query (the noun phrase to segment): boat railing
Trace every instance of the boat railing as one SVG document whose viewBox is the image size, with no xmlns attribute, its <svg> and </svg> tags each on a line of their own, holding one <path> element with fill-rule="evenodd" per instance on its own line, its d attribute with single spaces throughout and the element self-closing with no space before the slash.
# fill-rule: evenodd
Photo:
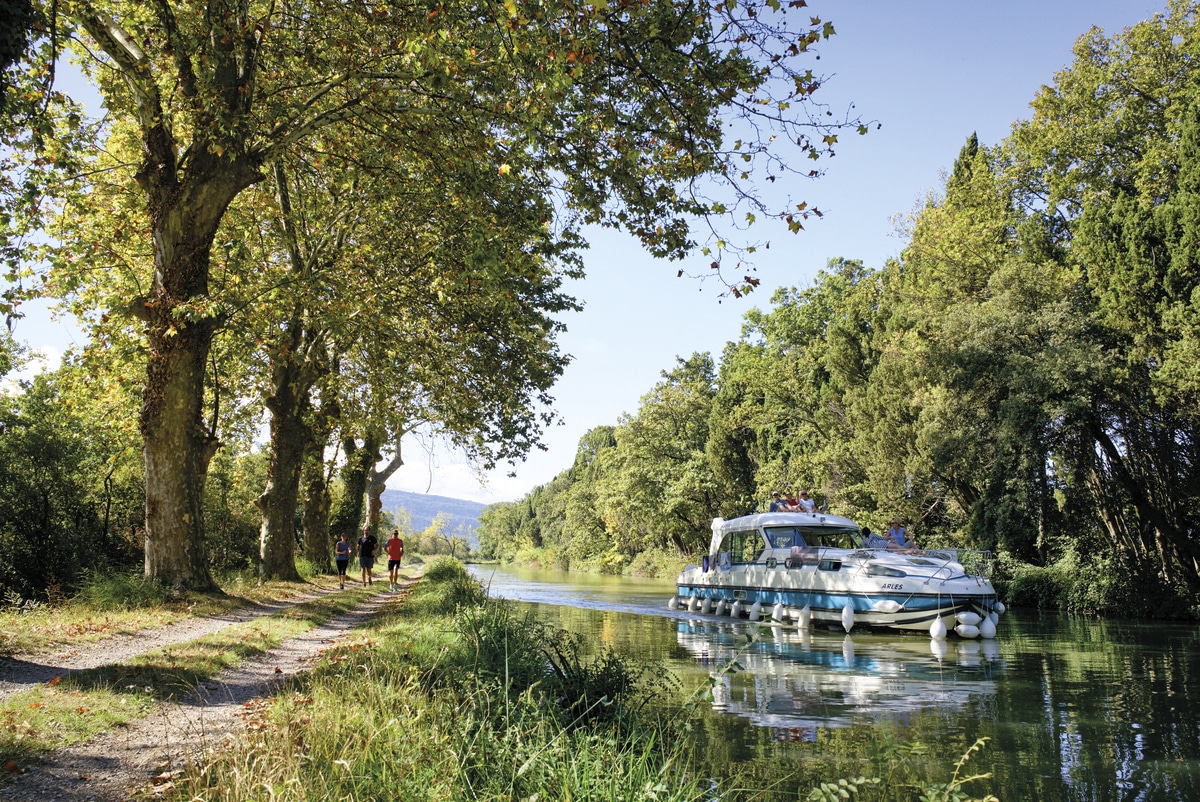
<svg viewBox="0 0 1200 802">
<path fill-rule="evenodd" d="M 993 559 L 992 554 L 989 550 L 949 549 L 923 549 L 918 552 L 921 556 L 931 559 L 938 559 L 961 564 L 966 574 L 990 580 L 993 570 Z"/>
</svg>

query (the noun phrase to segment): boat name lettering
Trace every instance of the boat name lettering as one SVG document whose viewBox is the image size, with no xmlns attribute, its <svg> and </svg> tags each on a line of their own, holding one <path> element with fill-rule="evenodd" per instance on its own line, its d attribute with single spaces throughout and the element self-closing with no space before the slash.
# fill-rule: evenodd
<svg viewBox="0 0 1200 802">
<path fill-rule="evenodd" d="M 903 585 L 898 583 L 881 583 L 881 588 L 885 590 L 903 590 Z"/>
</svg>

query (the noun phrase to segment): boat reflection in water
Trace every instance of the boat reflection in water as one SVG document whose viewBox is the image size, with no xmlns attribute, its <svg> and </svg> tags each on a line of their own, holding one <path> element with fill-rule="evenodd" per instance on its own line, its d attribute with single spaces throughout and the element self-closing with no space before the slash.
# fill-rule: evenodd
<svg viewBox="0 0 1200 802">
<path fill-rule="evenodd" d="M 874 634 L 856 639 L 834 633 L 721 621 L 688 619 L 678 621 L 677 643 L 708 669 L 714 679 L 713 708 L 748 718 L 754 725 L 773 729 L 777 739 L 815 740 L 819 729 L 889 721 L 906 726 L 915 712 L 934 709 L 962 710 L 972 697 L 996 695 L 994 678 L 1005 669 L 997 642 L 989 640 L 951 642 Z"/>
</svg>

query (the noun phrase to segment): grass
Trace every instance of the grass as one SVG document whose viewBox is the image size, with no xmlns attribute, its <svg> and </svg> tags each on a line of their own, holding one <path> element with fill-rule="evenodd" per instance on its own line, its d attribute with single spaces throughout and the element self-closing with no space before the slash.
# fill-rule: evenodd
<svg viewBox="0 0 1200 802">
<path fill-rule="evenodd" d="M 655 690 L 654 673 L 610 657 L 585 658 L 568 640 L 498 602 L 485 602 L 481 589 L 455 562 L 440 560 L 432 562 L 404 604 L 385 616 L 372 630 L 327 653 L 323 664 L 259 710 L 249 736 L 205 766 L 194 768 L 173 790 L 179 800 L 304 800 L 347 799 L 490 800 L 541 799 L 697 800 L 705 798 L 707 785 L 693 769 L 687 740 L 668 736 L 665 722 L 637 708 Z"/>
<path fill-rule="evenodd" d="M 156 702 L 189 691 L 224 670 L 248 658 L 270 651 L 286 640 L 307 631 L 352 608 L 373 592 L 358 587 L 293 606 L 277 613 L 232 626 L 197 640 L 149 651 L 129 661 L 71 673 L 39 687 L 13 695 L 0 706 L 0 759 L 24 762 L 39 753 L 88 740 L 98 734 L 147 714 Z"/>
<path fill-rule="evenodd" d="M 45 652 L 64 647 L 76 647 L 117 635 L 129 635 L 145 629 L 171 625 L 190 617 L 207 617 L 223 614 L 258 603 L 288 599 L 317 588 L 333 589 L 337 577 L 318 575 L 305 582 L 274 582 L 259 584 L 246 574 L 233 574 L 219 578 L 225 593 L 207 594 L 174 592 L 145 581 L 140 573 L 92 575 L 78 595 L 61 603 L 0 609 L 0 656 Z"/>
</svg>

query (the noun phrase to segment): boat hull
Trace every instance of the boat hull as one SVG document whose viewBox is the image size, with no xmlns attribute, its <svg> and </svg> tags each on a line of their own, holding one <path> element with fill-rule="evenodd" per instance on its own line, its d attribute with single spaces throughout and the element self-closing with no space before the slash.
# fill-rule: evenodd
<svg viewBox="0 0 1200 802">
<path fill-rule="evenodd" d="M 809 608 L 812 625 L 843 629 L 843 613 L 848 604 L 852 609 L 855 627 L 927 632 L 935 619 L 941 618 L 952 631 L 960 613 L 975 613 L 983 618 L 990 614 L 996 601 L 996 595 L 989 585 L 974 592 L 965 590 L 929 593 L 884 593 L 877 591 L 787 589 L 730 585 L 682 584 L 677 586 L 681 609 L 694 597 L 711 600 L 714 609 L 718 601 L 725 600 L 727 609 L 736 599 L 742 601 L 742 608 L 747 609 L 756 602 L 760 602 L 768 618 L 774 605 L 782 604 L 785 610 L 785 622 L 797 620 L 800 609 Z"/>
</svg>

